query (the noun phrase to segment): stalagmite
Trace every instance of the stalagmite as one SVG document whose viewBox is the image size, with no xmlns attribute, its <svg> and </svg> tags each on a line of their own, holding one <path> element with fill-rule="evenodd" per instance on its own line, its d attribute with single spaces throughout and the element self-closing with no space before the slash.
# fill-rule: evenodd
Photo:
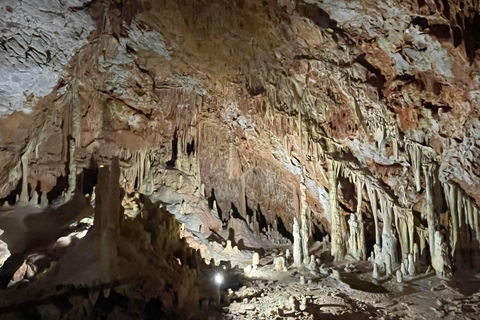
<svg viewBox="0 0 480 320">
<path fill-rule="evenodd" d="M 297 219 L 294 216 L 293 233 L 294 240 L 293 247 L 293 251 L 294 265 L 298 267 L 299 266 L 301 265 L 302 261 L 302 255 L 301 238 Z"/>
<path fill-rule="evenodd" d="M 412 254 L 408 254 L 408 273 L 410 276 L 414 276 L 416 274 L 415 269 L 415 265 L 413 260 L 413 256 Z"/>
<path fill-rule="evenodd" d="M 318 266 L 317 263 L 316 259 L 314 255 L 311 255 L 310 258 L 309 265 L 308 263 L 308 268 L 312 271 L 317 271 Z"/>
<path fill-rule="evenodd" d="M 396 279 L 397 283 L 402 283 L 403 281 L 403 275 L 401 271 L 399 270 L 397 270 L 396 273 Z"/>
<path fill-rule="evenodd" d="M 432 192 L 435 166 L 434 162 L 427 164 L 423 164 L 423 168 L 426 186 L 426 194 L 424 200 L 425 202 L 422 207 L 422 217 L 427 219 L 428 233 L 428 241 L 431 258 L 431 264 L 439 276 L 444 274 L 444 267 L 447 263 L 441 249 L 444 247 L 441 241 L 443 239 L 435 237 L 438 227 L 438 218 L 434 211 L 433 196 Z M 436 248 L 437 245 L 441 248 Z"/>
<path fill-rule="evenodd" d="M 34 191 L 31 199 L 30 200 L 30 204 L 33 206 L 38 206 L 39 204 L 39 195 L 37 191 Z"/>
<path fill-rule="evenodd" d="M 392 265 L 391 258 L 389 254 L 386 254 L 384 258 L 385 264 L 385 266 L 386 276 L 390 277 L 392 274 Z"/>
<path fill-rule="evenodd" d="M 252 265 L 254 266 L 258 266 L 260 262 L 260 258 L 258 253 L 256 251 L 253 255 L 252 260 Z"/>
<path fill-rule="evenodd" d="M 350 231 L 348 243 L 348 250 L 350 255 L 356 259 L 359 260 L 361 256 L 359 249 L 359 224 L 357 220 L 357 216 L 355 214 L 351 214 L 349 219 L 348 222 Z"/>
<path fill-rule="evenodd" d="M 287 269 L 285 259 L 284 257 L 275 257 L 274 260 L 274 270 L 277 271 L 287 271 Z"/>
<path fill-rule="evenodd" d="M 403 276 L 407 275 L 407 270 L 404 262 L 401 262 L 401 264 L 400 269 Z"/>
<path fill-rule="evenodd" d="M 432 256 L 432 267 L 435 269 L 437 276 L 446 276 L 450 274 L 451 268 L 450 262 L 448 258 L 448 251 L 446 243 L 443 241 L 441 233 L 438 231 L 436 231 L 434 236 L 435 238 L 435 246 L 434 244 L 435 251 Z"/>
<path fill-rule="evenodd" d="M 396 242 L 396 238 L 393 232 L 392 225 L 392 212 L 393 202 L 386 195 L 382 189 L 381 192 L 378 193 L 379 195 L 380 204 L 383 218 L 382 241 L 382 252 L 383 256 L 389 254 L 394 264 L 396 261 L 397 253 L 396 249 L 397 245 Z"/>
<path fill-rule="evenodd" d="M 372 278 L 377 279 L 379 278 L 378 266 L 375 262 L 373 265 L 373 269 Z"/>
<path fill-rule="evenodd" d="M 333 159 L 329 158 L 327 159 L 328 167 L 329 198 L 330 202 L 331 218 L 331 234 L 332 238 L 331 245 L 331 254 L 334 258 L 335 261 L 343 260 L 346 251 L 343 237 L 344 233 L 344 230 L 342 230 L 342 225 L 341 221 L 342 217 L 339 209 L 337 189 L 338 180 L 338 176 L 341 169 L 341 163 Z"/>
<path fill-rule="evenodd" d="M 418 243 L 414 243 L 413 252 L 414 258 L 414 262 L 417 263 L 418 263 L 420 259 L 419 252 Z"/>
</svg>

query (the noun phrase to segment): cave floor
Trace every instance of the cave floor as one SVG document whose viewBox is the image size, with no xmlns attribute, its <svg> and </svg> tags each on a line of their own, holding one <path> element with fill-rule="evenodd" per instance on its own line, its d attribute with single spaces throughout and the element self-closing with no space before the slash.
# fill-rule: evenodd
<svg viewBox="0 0 480 320">
<path fill-rule="evenodd" d="M 405 278 L 403 283 L 397 283 L 395 276 L 388 278 L 384 276 L 372 281 L 372 268 L 370 262 L 361 262 L 354 265 L 345 263 L 327 263 L 320 268 L 320 272 L 313 273 L 305 267 L 295 268 L 290 266 L 286 272 L 274 272 L 272 262 L 274 253 L 270 251 L 265 254 L 257 268 L 246 275 L 243 271 L 240 275 L 241 288 L 229 292 L 225 287 L 227 299 L 231 301 L 224 309 L 224 314 L 218 317 L 225 319 L 390 319 L 480 319 L 480 280 L 473 274 L 463 272 L 450 279 L 438 279 L 433 272 Z"/>
</svg>

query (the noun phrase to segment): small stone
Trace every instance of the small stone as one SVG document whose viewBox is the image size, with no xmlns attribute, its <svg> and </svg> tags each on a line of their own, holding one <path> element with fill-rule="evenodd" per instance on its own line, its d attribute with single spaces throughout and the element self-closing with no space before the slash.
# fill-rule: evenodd
<svg viewBox="0 0 480 320">
<path fill-rule="evenodd" d="M 300 276 L 300 284 L 304 285 L 305 283 L 305 277 L 304 276 Z"/>
</svg>

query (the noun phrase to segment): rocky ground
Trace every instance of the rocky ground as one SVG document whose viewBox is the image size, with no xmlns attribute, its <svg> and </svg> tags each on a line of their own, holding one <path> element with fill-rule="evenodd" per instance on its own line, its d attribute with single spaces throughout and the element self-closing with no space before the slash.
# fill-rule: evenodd
<svg viewBox="0 0 480 320">
<path fill-rule="evenodd" d="M 422 319 L 480 319 L 480 279 L 471 274 L 456 275 L 455 279 L 439 279 L 431 272 L 419 274 L 413 277 L 406 277 L 402 283 L 398 283 L 395 277 L 381 277 L 377 280 L 372 279 L 372 266 L 368 261 L 353 265 L 346 263 L 325 263 L 315 273 L 306 267 L 296 268 L 291 266 L 285 271 L 274 271 L 272 263 L 274 252 L 269 251 L 256 269 L 247 274 L 241 271 L 241 288 L 226 291 L 226 298 L 230 303 L 225 306 L 223 315 L 217 314 L 216 319 Z"/>
</svg>

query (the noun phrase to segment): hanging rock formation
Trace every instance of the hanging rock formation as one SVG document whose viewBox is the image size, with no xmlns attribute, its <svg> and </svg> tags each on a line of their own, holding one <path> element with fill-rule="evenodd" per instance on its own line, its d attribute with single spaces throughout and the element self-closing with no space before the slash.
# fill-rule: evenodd
<svg viewBox="0 0 480 320">
<path fill-rule="evenodd" d="M 217 238 L 222 249 L 227 239 L 241 251 L 252 246 L 269 248 L 293 242 L 294 265 L 310 260 L 309 243 L 331 236 L 330 253 L 336 261 L 347 259 L 364 260 L 372 253 L 376 268 L 382 269 L 391 262 L 393 272 L 406 257 L 413 259 L 418 274 L 430 264 L 440 276 L 480 266 L 480 159 L 480 58 L 478 1 L 408 1 L 311 0 L 233 1 L 221 0 L 189 2 L 172 0 L 66 1 L 29 0 L 9 1 L 2 3 L 0 53 L 0 201 L 3 217 L 35 235 L 43 233 L 27 224 L 41 219 L 29 213 L 25 222 L 3 212 L 40 204 L 54 222 L 53 212 L 59 205 L 79 201 L 87 208 L 83 195 L 95 193 L 95 230 L 102 259 L 102 279 L 112 279 L 121 251 L 115 244 L 124 229 L 121 200 L 132 219 L 140 219 L 151 201 L 174 215 L 192 235 L 188 239 L 193 246 L 200 234 Z M 13 256 L 12 242 L 20 248 L 35 242 L 27 238 L 18 239 L 0 223 L 1 238 Z M 154 210 L 161 220 L 174 230 L 173 221 Z M 208 243 L 196 244 L 205 253 Z"/>
</svg>

